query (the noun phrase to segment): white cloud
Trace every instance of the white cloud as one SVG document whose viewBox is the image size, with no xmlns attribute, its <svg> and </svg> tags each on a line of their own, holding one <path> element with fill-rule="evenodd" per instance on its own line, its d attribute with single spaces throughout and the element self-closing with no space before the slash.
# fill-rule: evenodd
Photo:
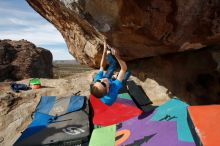
<svg viewBox="0 0 220 146">
<path fill-rule="evenodd" d="M 12 18 L 8 18 L 1 20 L 0 21 L 0 25 L 4 26 L 5 29 L 0 32 L 0 39 L 4 39 L 7 38 L 16 40 L 25 39 L 26 39 L 36 44 L 37 45 L 62 43 L 65 43 L 63 38 L 61 34 L 56 29 L 52 24 L 45 22 L 43 23 L 38 19 L 27 20 L 23 18 L 19 19 L 20 18 L 10 17 Z M 17 27 L 20 29 L 12 29 L 15 28 Z M 3 21 L 3 25 L 2 23 Z"/>
<path fill-rule="evenodd" d="M 16 40 L 25 39 L 34 43 L 38 46 L 43 45 L 52 45 L 56 44 L 65 43 L 63 38 L 61 34 L 54 28 L 51 26 L 47 26 L 50 24 L 42 24 L 44 25 L 37 26 L 33 26 L 22 28 L 19 29 L 19 31 L 13 30 L 7 30 L 7 29 L 0 32 L 0 39 L 5 39 L 10 38 L 8 39 Z"/>
<path fill-rule="evenodd" d="M 56 48 L 45 48 L 48 49 L 52 52 L 54 60 L 58 60 L 63 58 L 65 60 L 69 59 L 73 59 L 73 57 L 68 53 L 68 49 L 66 47 L 65 42 L 62 36 L 58 30 L 51 24 L 43 18 L 28 6 L 24 0 L 23 1 L 11 0 L 0 0 L 0 17 L 1 15 L 0 24 L 0 39 L 6 39 L 19 40 L 24 39 L 34 43 L 35 45 L 40 47 L 45 46 L 53 46 Z M 62 48 L 58 48 L 57 46 L 62 46 Z"/>
<path fill-rule="evenodd" d="M 9 18 L 7 19 L 10 24 L 17 25 L 29 26 L 30 27 L 29 25 L 31 24 L 32 26 L 36 26 L 36 22 L 37 23 L 39 22 L 36 20 L 31 19 L 33 20 L 29 20 L 22 18 L 19 19 L 14 17 Z"/>
<path fill-rule="evenodd" d="M 53 55 L 54 60 L 74 60 L 75 58 L 71 55 L 68 53 L 68 50 L 60 49 L 52 49 L 54 50 L 50 50 Z"/>
<path fill-rule="evenodd" d="M 14 15 L 12 16 L 23 17 L 30 17 L 34 18 L 33 17 L 37 18 L 39 16 L 33 11 L 28 11 L 20 9 L 14 8 L 12 7 L 14 6 L 5 6 L 1 7 L 0 6 L 0 10 L 1 14 L 6 14 L 10 16 Z M 1 5 L 2 6 L 2 3 L 0 3 Z"/>
</svg>

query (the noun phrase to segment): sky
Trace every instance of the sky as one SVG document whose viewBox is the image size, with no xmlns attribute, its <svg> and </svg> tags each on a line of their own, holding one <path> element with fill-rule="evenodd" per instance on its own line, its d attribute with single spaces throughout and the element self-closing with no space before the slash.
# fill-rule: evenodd
<svg viewBox="0 0 220 146">
<path fill-rule="evenodd" d="M 31 8 L 25 0 L 0 0 L 0 39 L 4 39 L 19 40 L 24 39 L 29 41 L 35 44 L 36 46 L 45 48 L 46 49 L 50 50 L 53 55 L 53 60 L 73 60 L 74 58 L 73 56 L 69 54 L 66 44 L 62 36 L 58 30 L 50 23 Z"/>
</svg>

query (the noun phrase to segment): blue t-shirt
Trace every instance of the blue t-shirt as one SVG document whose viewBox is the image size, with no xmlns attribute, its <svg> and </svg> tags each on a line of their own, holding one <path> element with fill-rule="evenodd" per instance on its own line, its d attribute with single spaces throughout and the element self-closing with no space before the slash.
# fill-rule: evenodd
<svg viewBox="0 0 220 146">
<path fill-rule="evenodd" d="M 110 87 L 109 92 L 107 93 L 108 94 L 99 99 L 102 101 L 102 102 L 110 106 L 111 105 L 114 103 L 117 98 L 118 92 L 121 87 L 122 89 L 122 82 L 120 82 L 120 81 L 116 79 L 116 80 L 109 79 L 108 82 L 109 80 Z M 100 79 L 103 78 L 104 74 L 103 71 L 100 70 L 97 74 L 94 81 L 95 82 Z"/>
</svg>

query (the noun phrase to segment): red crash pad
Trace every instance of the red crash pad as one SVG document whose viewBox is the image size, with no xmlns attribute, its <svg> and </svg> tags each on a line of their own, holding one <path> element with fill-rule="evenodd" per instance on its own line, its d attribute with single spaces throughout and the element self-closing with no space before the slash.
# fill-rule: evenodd
<svg viewBox="0 0 220 146">
<path fill-rule="evenodd" d="M 140 115 L 142 112 L 141 110 L 133 106 L 131 106 L 115 102 L 110 106 L 107 105 L 101 102 L 100 99 L 97 98 L 92 95 L 90 97 L 90 103 L 92 108 L 93 118 L 93 124 L 97 125 L 106 126 L 114 124 L 127 120 L 136 116 Z"/>
<path fill-rule="evenodd" d="M 196 129 L 196 131 L 203 145 L 204 146 L 219 146 L 220 125 L 220 105 L 212 105 L 208 106 L 192 106 L 188 107 L 188 110 L 192 121 Z"/>
</svg>

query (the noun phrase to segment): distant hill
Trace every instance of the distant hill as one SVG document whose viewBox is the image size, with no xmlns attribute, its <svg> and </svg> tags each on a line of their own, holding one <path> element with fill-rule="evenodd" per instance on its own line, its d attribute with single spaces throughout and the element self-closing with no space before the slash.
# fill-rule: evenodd
<svg viewBox="0 0 220 146">
<path fill-rule="evenodd" d="M 54 63 L 52 64 L 67 64 L 71 65 L 80 64 L 75 60 L 56 60 L 52 62 Z"/>
<path fill-rule="evenodd" d="M 81 73 L 83 72 L 92 70 L 93 69 L 85 65 L 82 65 L 75 60 L 56 60 L 54 61 L 53 62 L 53 77 L 55 78 L 59 78 L 66 77 L 72 75 L 76 73 Z"/>
</svg>

